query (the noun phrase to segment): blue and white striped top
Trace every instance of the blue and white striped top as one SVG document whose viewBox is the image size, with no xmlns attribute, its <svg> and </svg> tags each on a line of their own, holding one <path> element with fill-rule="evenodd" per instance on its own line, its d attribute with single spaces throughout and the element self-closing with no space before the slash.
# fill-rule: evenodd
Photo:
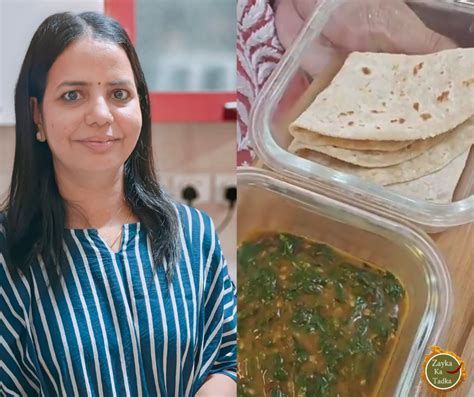
<svg viewBox="0 0 474 397">
<path fill-rule="evenodd" d="M 60 282 L 52 288 L 47 288 L 48 280 L 41 257 L 29 273 L 14 281 L 7 269 L 5 259 L 5 229 L 0 222 L 1 344 L 0 395 L 12 396 L 193 396 L 210 374 L 222 373 L 236 380 L 236 306 L 235 287 L 229 276 L 212 221 L 206 214 L 183 205 L 179 205 L 182 254 L 171 283 L 167 282 L 163 266 L 159 266 L 156 275 L 152 276 L 152 262 L 149 238 L 140 223 L 123 226 L 123 238 L 119 252 L 113 253 L 95 229 L 67 230 L 64 245 L 69 266 Z"/>
</svg>

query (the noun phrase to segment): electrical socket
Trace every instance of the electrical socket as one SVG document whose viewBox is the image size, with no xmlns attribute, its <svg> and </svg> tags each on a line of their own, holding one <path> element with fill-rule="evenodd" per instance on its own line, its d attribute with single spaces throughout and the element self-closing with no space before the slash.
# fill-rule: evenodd
<svg viewBox="0 0 474 397">
<path fill-rule="evenodd" d="M 236 187 L 236 174 L 216 174 L 214 180 L 214 193 L 213 195 L 215 203 L 228 205 L 228 201 L 225 198 L 225 192 L 227 188 L 232 187 Z"/>
<path fill-rule="evenodd" d="M 195 188 L 197 192 L 198 197 L 193 201 L 192 205 L 197 205 L 209 202 L 211 197 L 211 192 L 210 185 L 211 175 L 204 173 L 194 173 L 190 174 L 177 174 L 172 177 L 172 194 L 177 201 L 184 202 L 186 201 L 182 198 L 182 192 L 187 186 L 191 186 Z"/>
</svg>

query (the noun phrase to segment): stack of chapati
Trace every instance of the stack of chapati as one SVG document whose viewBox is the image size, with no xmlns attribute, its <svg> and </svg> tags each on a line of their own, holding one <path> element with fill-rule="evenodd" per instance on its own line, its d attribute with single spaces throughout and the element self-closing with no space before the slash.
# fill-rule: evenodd
<svg viewBox="0 0 474 397">
<path fill-rule="evenodd" d="M 471 145 L 474 144 L 474 49 L 454 49 L 427 55 L 413 55 L 353 52 L 327 88 L 320 93 L 311 104 L 290 126 L 290 132 L 294 138 L 288 150 L 301 156 L 341 171 L 354 174 L 360 177 L 394 189 L 407 195 L 414 195 L 428 200 L 442 202 L 450 201 L 457 183 L 464 169 Z"/>
</svg>

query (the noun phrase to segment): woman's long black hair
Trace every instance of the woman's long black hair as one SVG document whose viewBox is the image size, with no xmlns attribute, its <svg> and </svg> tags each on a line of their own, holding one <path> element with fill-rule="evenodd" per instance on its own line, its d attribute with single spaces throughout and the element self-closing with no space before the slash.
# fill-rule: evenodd
<svg viewBox="0 0 474 397">
<path fill-rule="evenodd" d="M 48 72 L 57 58 L 68 46 L 82 37 L 89 35 L 96 39 L 114 43 L 122 47 L 127 55 L 132 67 L 138 92 L 142 117 L 142 127 L 137 144 L 124 166 L 124 193 L 126 201 L 147 231 L 151 241 L 152 253 L 155 264 L 167 263 L 167 276 L 171 277 L 173 267 L 179 259 L 179 227 L 178 216 L 172 201 L 161 188 L 156 177 L 152 152 L 150 106 L 147 85 L 136 53 L 125 30 L 113 19 L 98 13 L 86 12 L 81 14 L 59 13 L 48 17 L 40 26 L 34 35 L 24 60 L 16 87 L 15 96 L 16 130 L 16 145 L 12 178 L 10 190 L 3 209 L 6 213 L 7 262 L 10 268 L 18 273 L 25 272 L 40 254 L 48 272 L 54 276 L 60 274 L 64 263 L 63 241 L 66 217 L 65 204 L 59 193 L 55 177 L 51 152 L 47 144 L 38 142 L 30 98 L 35 97 L 41 107 L 47 82 Z"/>
</svg>

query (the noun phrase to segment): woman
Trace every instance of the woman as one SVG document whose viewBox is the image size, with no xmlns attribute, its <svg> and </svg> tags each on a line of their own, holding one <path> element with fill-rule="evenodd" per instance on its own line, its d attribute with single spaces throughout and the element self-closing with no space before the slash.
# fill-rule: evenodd
<svg viewBox="0 0 474 397">
<path fill-rule="evenodd" d="M 11 188 L 0 221 L 0 269 L 2 321 L 2 358 L 1 385 L 3 394 L 27 396 L 235 396 L 236 322 L 235 288 L 229 277 L 212 221 L 198 210 L 174 203 L 163 192 L 155 175 L 152 155 L 150 108 L 147 88 L 137 56 L 124 30 L 112 19 L 96 13 L 60 13 L 47 18 L 35 33 L 23 63 L 15 93 L 16 127 L 16 148 Z"/>
</svg>

